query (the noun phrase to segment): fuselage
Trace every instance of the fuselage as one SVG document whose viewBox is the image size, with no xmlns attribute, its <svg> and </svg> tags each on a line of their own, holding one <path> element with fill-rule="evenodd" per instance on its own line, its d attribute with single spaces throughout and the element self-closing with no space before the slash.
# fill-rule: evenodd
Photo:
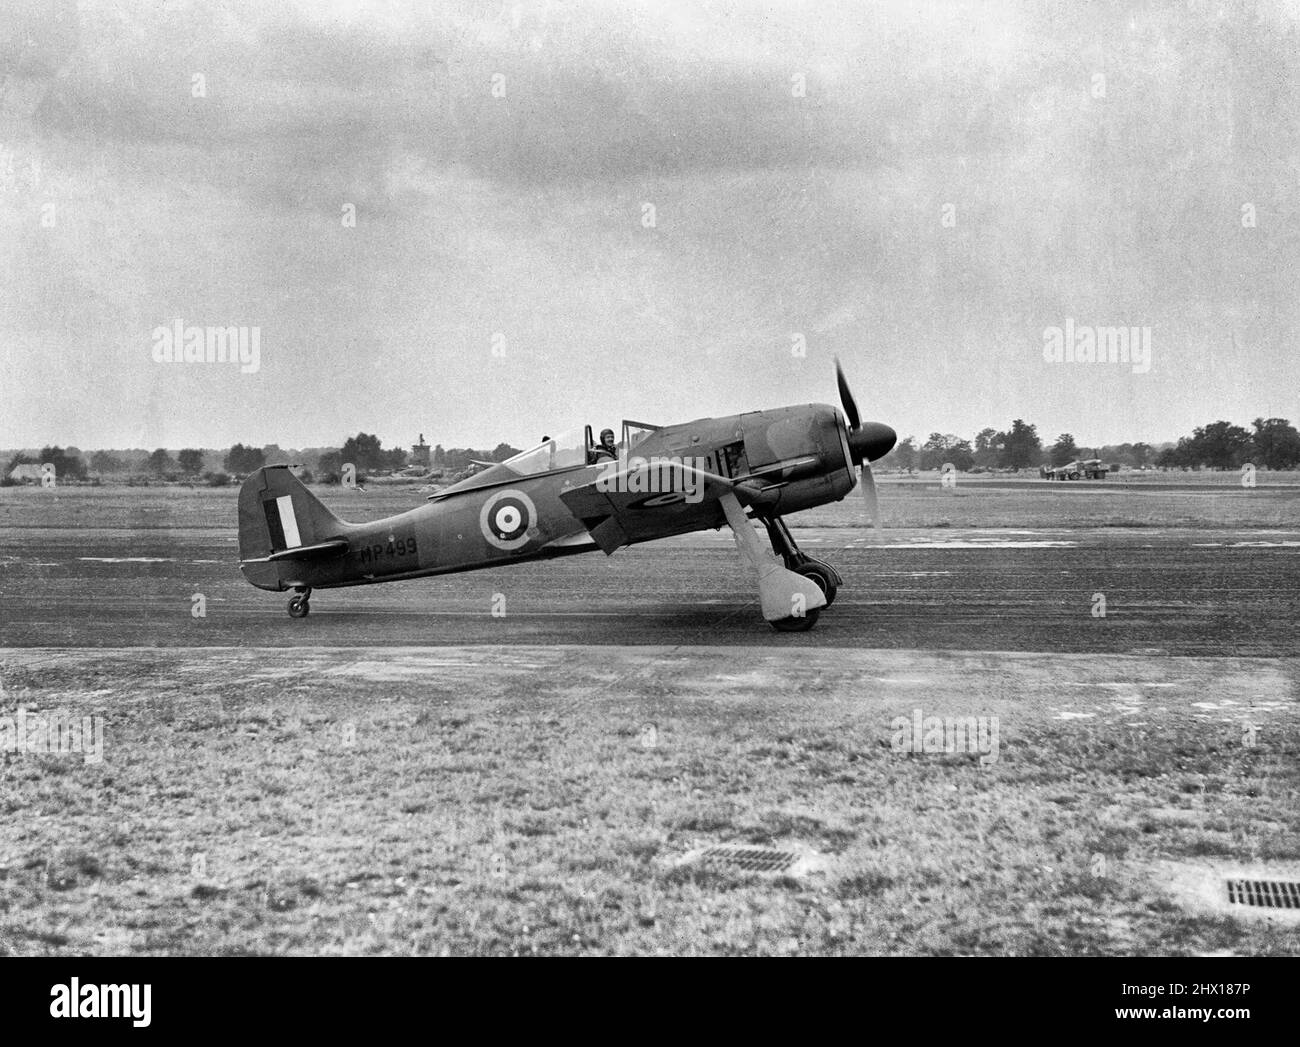
<svg viewBox="0 0 1300 1047">
<path fill-rule="evenodd" d="M 592 483 L 611 469 L 608 462 L 587 464 L 585 452 L 577 464 L 523 474 L 502 462 L 431 496 L 428 503 L 368 524 L 330 520 L 333 533 L 315 537 L 346 540 L 346 552 L 327 557 L 242 563 L 242 569 L 252 585 L 270 590 L 351 586 L 445 574 L 598 550 L 586 526 L 560 499 L 563 492 Z M 734 482 L 756 514 L 781 516 L 844 498 L 857 482 L 839 410 L 826 404 L 811 404 L 694 421 L 651 430 L 629 451 L 632 459 L 683 459 Z M 626 545 L 724 525 L 725 515 L 715 500 L 693 505 L 675 505 L 673 512 L 647 513 L 645 527 L 628 531 Z"/>
</svg>

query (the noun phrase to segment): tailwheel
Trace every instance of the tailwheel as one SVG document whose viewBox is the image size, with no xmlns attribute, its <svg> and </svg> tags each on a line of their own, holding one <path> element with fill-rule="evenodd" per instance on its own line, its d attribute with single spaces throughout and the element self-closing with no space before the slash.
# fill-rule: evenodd
<svg viewBox="0 0 1300 1047">
<path fill-rule="evenodd" d="M 818 560 L 808 558 L 804 562 L 793 565 L 789 568 L 795 573 L 810 578 L 821 588 L 828 607 L 833 603 L 837 595 L 839 578 L 836 572 L 828 565 Z"/>
<path fill-rule="evenodd" d="M 802 632 L 810 630 L 817 622 L 821 609 L 817 608 L 806 612 L 803 616 L 797 617 L 793 616 L 769 622 L 773 628 L 782 632 Z"/>
<path fill-rule="evenodd" d="M 291 617 L 297 619 L 304 618 L 309 614 L 310 610 L 309 598 L 310 590 L 295 595 L 288 601 L 288 612 Z"/>
</svg>

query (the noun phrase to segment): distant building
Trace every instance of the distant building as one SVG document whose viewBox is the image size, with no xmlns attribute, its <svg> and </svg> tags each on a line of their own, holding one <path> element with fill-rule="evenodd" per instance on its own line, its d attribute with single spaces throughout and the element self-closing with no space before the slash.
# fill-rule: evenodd
<svg viewBox="0 0 1300 1047">
<path fill-rule="evenodd" d="M 16 465 L 9 475 L 9 479 L 18 482 L 29 482 L 41 483 L 42 471 L 40 464 L 27 463 Z"/>
<path fill-rule="evenodd" d="M 411 464 L 417 466 L 428 469 L 431 463 L 431 447 L 424 440 L 422 432 L 419 436 L 419 442 L 411 447 Z"/>
</svg>

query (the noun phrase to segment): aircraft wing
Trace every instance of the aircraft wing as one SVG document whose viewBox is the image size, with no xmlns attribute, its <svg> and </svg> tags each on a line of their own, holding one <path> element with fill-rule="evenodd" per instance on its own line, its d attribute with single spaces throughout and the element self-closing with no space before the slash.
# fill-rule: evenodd
<svg viewBox="0 0 1300 1047">
<path fill-rule="evenodd" d="M 559 496 L 566 506 L 586 527 L 597 544 L 608 554 L 632 541 L 721 525 L 726 522 L 719 500 L 726 493 L 741 493 L 733 482 L 723 477 L 678 463 L 655 462 L 603 473 L 596 481 L 561 492 Z"/>
</svg>

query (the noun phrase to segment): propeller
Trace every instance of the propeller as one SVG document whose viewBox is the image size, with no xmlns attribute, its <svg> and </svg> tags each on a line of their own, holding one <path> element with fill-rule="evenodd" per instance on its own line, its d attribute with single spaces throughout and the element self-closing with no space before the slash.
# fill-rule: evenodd
<svg viewBox="0 0 1300 1047">
<path fill-rule="evenodd" d="M 860 467 L 861 481 L 860 485 L 867 510 L 872 520 L 877 536 L 881 536 L 882 526 L 877 489 L 874 481 L 874 477 L 869 464 L 864 462 Z"/>
<path fill-rule="evenodd" d="M 860 418 L 856 404 L 848 384 L 838 357 L 835 357 L 836 378 L 840 397 L 849 425 L 850 431 L 858 429 L 860 422 Z"/>
<path fill-rule="evenodd" d="M 882 458 L 892 450 L 897 440 L 896 432 L 887 425 L 877 422 L 862 422 L 857 406 L 838 358 L 835 359 L 837 384 L 847 423 L 846 436 L 853 462 L 861 467 L 861 487 L 867 510 L 871 517 L 878 535 L 882 529 L 878 497 L 870 462 Z"/>
</svg>

